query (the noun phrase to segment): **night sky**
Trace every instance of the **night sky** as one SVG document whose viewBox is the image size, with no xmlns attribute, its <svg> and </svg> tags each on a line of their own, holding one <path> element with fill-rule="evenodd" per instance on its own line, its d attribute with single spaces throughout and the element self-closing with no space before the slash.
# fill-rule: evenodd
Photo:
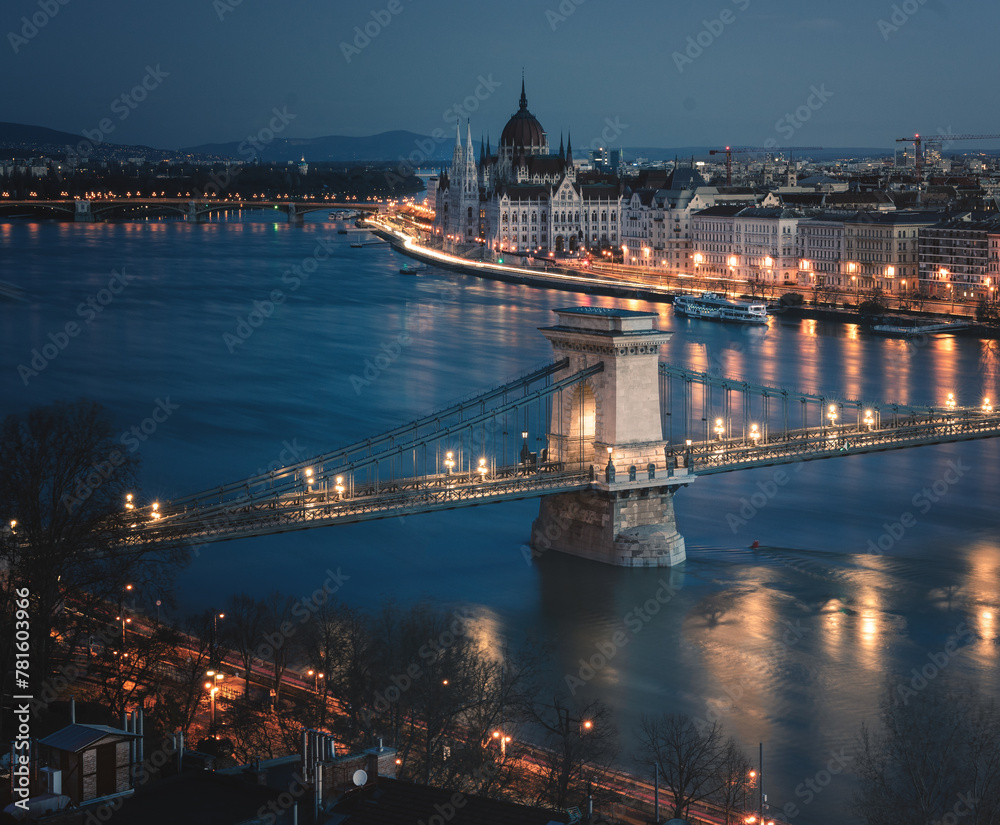
<svg viewBox="0 0 1000 825">
<path fill-rule="evenodd" d="M 453 133 L 458 103 L 471 119 L 473 135 L 497 134 L 517 107 L 523 68 L 530 106 L 557 147 L 560 130 L 572 130 L 575 148 L 611 135 L 610 145 L 667 147 L 712 144 L 894 147 L 894 139 L 915 133 L 986 133 L 996 131 L 999 5 L 981 0 L 836 0 L 705 0 L 701 1 L 515 0 L 492 4 L 437 0 L 381 0 L 353 3 L 331 0 L 3 0 L 0 69 L 4 82 L 0 119 L 80 133 L 111 126 L 104 139 L 173 149 L 210 142 L 241 140 L 270 124 L 277 110 L 288 115 L 281 137 L 358 136 L 402 128 L 426 134 L 444 128 Z"/>
</svg>

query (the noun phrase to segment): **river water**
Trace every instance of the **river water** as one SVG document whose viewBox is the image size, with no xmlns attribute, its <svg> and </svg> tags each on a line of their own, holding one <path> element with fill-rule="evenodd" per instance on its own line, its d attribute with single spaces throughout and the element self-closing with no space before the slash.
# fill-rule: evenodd
<svg viewBox="0 0 1000 825">
<path fill-rule="evenodd" d="M 538 502 L 520 502 L 225 543 L 204 548 L 180 577 L 178 612 L 221 605 L 231 592 L 310 594 L 338 569 L 349 577 L 337 597 L 373 610 L 390 598 L 404 605 L 423 599 L 475 611 L 486 640 L 535 638 L 550 645 L 553 688 L 610 704 L 623 734 L 623 763 L 634 751 L 632 732 L 642 712 L 679 711 L 717 720 L 752 753 L 764 742 L 765 789 L 773 809 L 796 823 L 843 824 L 853 787 L 850 769 L 858 726 L 872 718 L 885 683 L 904 686 L 956 636 L 959 650 L 943 667 L 997 695 L 1000 533 L 995 509 L 1000 481 L 1000 444 L 986 440 L 705 477 L 676 495 L 678 526 L 687 539 L 688 561 L 674 570 L 623 570 L 552 554 L 529 563 L 524 546 Z M 161 500 L 202 489 L 371 435 L 551 359 L 547 343 L 535 328 L 553 323 L 552 308 L 585 303 L 643 309 L 651 305 L 508 285 L 433 270 L 416 278 L 398 274 L 403 259 L 387 247 L 349 248 L 362 233 L 339 234 L 316 213 L 299 228 L 253 216 L 195 226 L 173 221 L 102 224 L 0 222 L 0 279 L 25 289 L 25 301 L 0 301 L 0 413 L 87 394 L 107 406 L 125 431 L 139 426 L 145 494 Z M 773 319 L 768 329 L 748 329 L 674 317 L 669 307 L 654 305 L 662 328 L 675 332 L 662 356 L 677 364 L 840 397 L 941 404 L 951 391 L 962 405 L 1000 396 L 997 349 L 988 341 L 943 337 L 916 344 L 867 336 L 852 325 Z M 280 299 L 256 327 L 255 304 Z M 142 431 L 157 406 L 162 423 Z"/>
</svg>

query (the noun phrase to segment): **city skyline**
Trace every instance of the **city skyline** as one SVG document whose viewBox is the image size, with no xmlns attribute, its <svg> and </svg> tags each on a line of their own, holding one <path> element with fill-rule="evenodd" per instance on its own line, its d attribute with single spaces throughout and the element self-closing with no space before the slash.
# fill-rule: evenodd
<svg viewBox="0 0 1000 825">
<path fill-rule="evenodd" d="M 990 104 L 970 78 L 990 75 L 998 62 L 988 38 L 1000 15 L 994 8 L 927 0 L 871 5 L 855 0 L 830 7 L 814 2 L 732 0 L 689 8 L 666 8 L 645 0 L 617 10 L 594 0 L 510 4 L 486 23 L 452 0 L 420 8 L 402 0 L 336 10 L 305 5 L 290 12 L 233 0 L 180 0 L 169 7 L 137 7 L 115 0 L 82 6 L 67 0 L 17 0 L 4 11 L 1 68 L 16 81 L 8 90 L 4 120 L 99 136 L 102 140 L 174 149 L 255 135 L 281 112 L 281 137 L 362 136 L 400 129 L 431 135 L 470 118 L 474 136 L 500 129 L 515 108 L 523 69 L 529 102 L 554 142 L 560 132 L 572 133 L 581 148 L 603 137 L 613 123 L 616 142 L 623 146 L 748 145 L 757 146 L 892 147 L 896 138 L 915 133 L 991 133 Z M 941 58 L 951 44 L 963 47 L 961 67 Z"/>
</svg>

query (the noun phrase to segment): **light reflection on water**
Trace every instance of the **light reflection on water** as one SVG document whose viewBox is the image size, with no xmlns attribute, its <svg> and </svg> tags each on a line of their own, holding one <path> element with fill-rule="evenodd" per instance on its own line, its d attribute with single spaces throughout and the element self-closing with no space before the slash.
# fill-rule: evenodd
<svg viewBox="0 0 1000 825">
<path fill-rule="evenodd" d="M 966 443 L 843 459 L 702 478 L 676 496 L 679 527 L 687 538 L 689 561 L 676 570 L 621 570 L 552 554 L 527 565 L 522 549 L 538 504 L 523 502 L 222 544 L 205 549 L 181 578 L 184 608 L 208 607 L 226 590 L 311 592 L 332 566 L 352 576 L 340 597 L 373 611 L 389 597 L 405 604 L 422 598 L 475 611 L 477 632 L 491 645 L 532 636 L 550 645 L 552 689 L 561 690 L 617 631 L 628 640 L 577 690 L 579 698 L 606 700 L 627 735 L 642 713 L 674 709 L 717 719 L 752 751 L 763 740 L 771 803 L 795 802 L 794 787 L 824 766 L 832 749 L 850 746 L 861 721 L 870 719 L 886 679 L 905 679 L 964 625 L 970 630 L 950 666 L 997 694 L 1000 540 L 993 510 L 1000 483 L 1000 443 Z M 310 454 L 372 434 L 546 360 L 551 354 L 536 328 L 552 324 L 551 309 L 572 304 L 613 305 L 612 299 L 530 289 L 438 272 L 415 278 L 398 275 L 401 259 L 384 246 L 358 250 L 313 215 L 302 228 L 277 223 L 0 224 L 5 278 L 28 289 L 29 304 L 0 304 L 4 412 L 87 393 L 107 405 L 124 428 L 146 417 L 158 397 L 168 396 L 181 407 L 142 448 L 146 491 L 162 499 L 244 476 L 277 460 L 288 443 Z M 999 397 L 995 343 L 943 337 L 917 343 L 870 336 L 853 325 L 773 319 L 768 329 L 745 329 L 679 318 L 660 305 L 660 325 L 675 332 L 663 356 L 688 367 L 836 396 L 939 404 L 953 391 L 963 404 Z M 25 388 L 16 370 L 94 294 L 122 266 L 139 277 Z M 796 822 L 843 823 L 851 780 L 841 775 Z M 222 337 L 277 287 L 288 299 L 231 354 Z M 289 267 L 309 257 L 321 237 L 335 246 L 330 260 L 296 290 L 282 280 Z M 408 335 L 396 358 L 369 383 L 352 384 L 381 346 Z M 939 496 L 932 488 L 961 469 Z M 898 528 L 905 513 L 916 519 L 914 528 Z"/>
</svg>

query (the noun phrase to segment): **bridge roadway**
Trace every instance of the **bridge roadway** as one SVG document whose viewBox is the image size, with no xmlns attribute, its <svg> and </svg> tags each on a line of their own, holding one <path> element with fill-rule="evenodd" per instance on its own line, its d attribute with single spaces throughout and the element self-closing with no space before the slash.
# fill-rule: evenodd
<svg viewBox="0 0 1000 825">
<path fill-rule="evenodd" d="M 156 514 L 149 507 L 136 511 L 145 522 L 128 540 L 130 544 L 193 545 L 348 523 L 531 498 L 586 489 L 600 489 L 618 492 L 652 486 L 689 484 L 698 476 L 776 465 L 1000 436 L 1000 414 L 970 407 L 928 415 L 903 417 L 887 427 L 840 425 L 806 428 L 755 440 L 723 439 L 667 447 L 667 457 L 674 462 L 668 478 L 651 482 L 642 472 L 633 480 L 621 473 L 609 484 L 602 469 L 592 475 L 589 468 L 571 468 L 553 463 L 510 465 L 493 471 L 437 474 L 408 479 L 386 480 L 351 488 L 342 485 L 344 492 L 312 490 L 314 485 L 302 480 L 297 491 L 255 495 L 214 504 L 186 503 L 173 509 L 169 502 Z"/>
<path fill-rule="evenodd" d="M 688 468 L 696 477 L 753 468 L 954 442 L 996 437 L 1000 436 L 1000 414 L 994 412 L 984 413 L 980 408 L 961 408 L 954 411 L 917 416 L 901 414 L 895 423 L 885 427 L 840 425 L 791 430 L 786 435 L 764 436 L 757 439 L 725 439 L 700 442 L 670 450 L 678 466 Z"/>
<path fill-rule="evenodd" d="M 537 467 L 522 465 L 500 468 L 490 476 L 475 472 L 430 475 L 418 478 L 384 481 L 364 486 L 355 486 L 350 494 L 327 490 L 314 492 L 308 484 L 302 482 L 300 491 L 272 496 L 251 496 L 243 500 L 173 509 L 168 501 L 156 514 L 148 507 L 139 512 L 146 523 L 128 538 L 130 544 L 191 545 L 307 529 L 334 524 L 349 523 L 536 497 L 589 488 L 592 483 L 588 471 L 570 470 L 555 464 L 542 464 Z"/>
</svg>

